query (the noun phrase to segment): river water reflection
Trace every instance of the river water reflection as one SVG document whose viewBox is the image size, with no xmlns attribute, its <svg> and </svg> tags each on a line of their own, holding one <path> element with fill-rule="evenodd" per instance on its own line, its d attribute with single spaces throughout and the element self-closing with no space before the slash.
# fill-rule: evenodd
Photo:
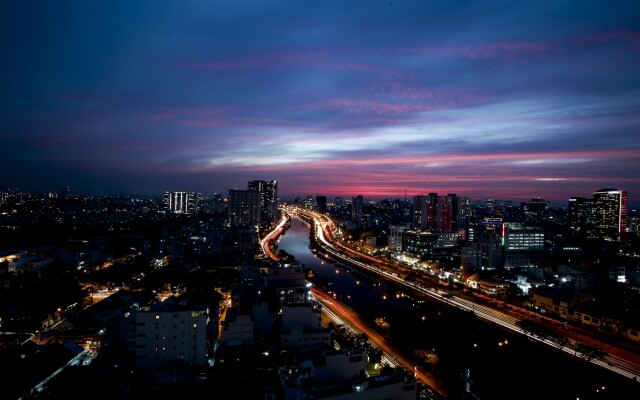
<svg viewBox="0 0 640 400">
<path fill-rule="evenodd" d="M 473 382 L 470 389 L 482 400 L 547 399 L 625 399 L 640 389 L 640 384 L 554 350 L 534 343 L 520 335 L 510 333 L 494 325 L 477 320 L 469 313 L 454 309 L 436 301 L 413 298 L 401 289 L 317 256 L 309 249 L 309 228 L 300 220 L 292 219 L 290 228 L 280 239 L 278 247 L 295 257 L 302 265 L 313 270 L 322 285 L 333 292 L 338 299 L 358 312 L 366 323 L 382 327 L 390 343 L 442 379 L 451 389 L 452 394 L 464 388 L 461 373 L 468 368 Z"/>
</svg>

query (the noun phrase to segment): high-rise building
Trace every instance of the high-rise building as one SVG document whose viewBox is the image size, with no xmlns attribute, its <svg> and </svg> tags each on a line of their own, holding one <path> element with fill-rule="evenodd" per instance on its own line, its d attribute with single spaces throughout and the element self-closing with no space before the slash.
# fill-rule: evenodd
<svg viewBox="0 0 640 400">
<path fill-rule="evenodd" d="M 502 267 L 503 261 L 502 248 L 499 237 L 493 232 L 483 232 L 479 241 L 469 242 L 461 249 L 461 264 L 468 270 L 497 270 Z"/>
<path fill-rule="evenodd" d="M 364 200 L 363 196 L 359 195 L 352 198 L 352 209 L 351 218 L 353 222 L 359 226 L 362 224 L 364 207 Z"/>
<path fill-rule="evenodd" d="M 470 203 L 468 198 L 464 197 L 459 197 L 455 194 L 449 194 L 446 196 L 440 196 L 436 193 L 430 193 L 426 196 L 422 195 L 414 196 L 413 201 L 413 212 L 412 225 L 414 229 L 425 230 L 429 230 L 437 232 L 452 232 L 460 229 L 467 224 L 470 217 Z"/>
<path fill-rule="evenodd" d="M 247 190 L 260 192 L 261 204 L 260 203 L 261 222 L 272 222 L 276 220 L 278 213 L 278 182 L 274 180 L 270 181 L 258 180 L 253 180 L 248 182 Z"/>
<path fill-rule="evenodd" d="M 325 196 L 316 196 L 316 198 L 317 208 L 320 213 L 326 213 L 327 211 L 327 197 Z"/>
<path fill-rule="evenodd" d="M 403 250 L 403 235 L 404 231 L 410 229 L 409 224 L 389 224 L 388 249 L 392 252 L 397 254 L 401 254 Z"/>
<path fill-rule="evenodd" d="M 464 267 L 474 270 L 494 270 L 502 268 L 503 264 L 503 241 L 505 233 L 505 224 L 502 218 L 492 217 L 485 217 L 483 221 L 475 224 L 469 228 L 468 233 L 469 240 L 466 246 L 461 249 L 461 262 Z"/>
<path fill-rule="evenodd" d="M 596 212 L 597 229 L 600 236 L 605 239 L 615 241 L 620 240 L 621 234 L 626 231 L 628 220 L 628 198 L 627 191 L 615 189 L 602 189 L 593 193 L 593 199 L 595 204 Z"/>
<path fill-rule="evenodd" d="M 568 205 L 568 217 L 567 222 L 568 226 L 573 232 L 581 235 L 587 238 L 598 238 L 613 241 L 620 241 L 622 233 L 627 232 L 628 222 L 628 196 L 627 191 L 615 189 L 601 189 L 593 193 L 593 199 L 588 199 L 580 197 L 570 197 Z"/>
<path fill-rule="evenodd" d="M 227 210 L 229 223 L 234 224 L 243 225 L 247 224 L 252 225 L 258 225 L 261 221 L 261 207 L 262 201 L 261 192 L 252 190 L 229 189 L 229 198 Z"/>
<path fill-rule="evenodd" d="M 448 194 L 447 197 L 451 198 L 452 222 L 452 231 L 458 231 L 462 229 L 468 228 L 471 216 L 471 209 L 470 200 L 468 196 L 460 197 L 455 194 Z"/>
<path fill-rule="evenodd" d="M 529 221 L 542 221 L 547 217 L 549 208 L 549 202 L 540 197 L 535 197 L 526 202 L 521 203 L 521 208 L 525 217 Z"/>
<path fill-rule="evenodd" d="M 581 197 L 571 197 L 568 201 L 568 208 L 567 223 L 570 230 L 575 234 L 587 237 L 590 235 L 595 236 L 595 229 L 597 224 L 596 217 L 596 209 L 594 200 Z"/>
<path fill-rule="evenodd" d="M 544 231 L 542 228 L 527 227 L 515 224 L 508 224 L 505 230 L 504 245 L 505 254 L 504 265 L 505 269 L 524 267 L 532 267 L 539 266 L 543 260 L 545 244 Z"/>
<path fill-rule="evenodd" d="M 155 368 L 168 365 L 172 363 L 179 363 L 191 366 L 206 366 L 208 345 L 207 328 L 209 317 L 206 306 L 195 306 L 191 307 L 182 305 L 170 298 L 164 302 L 155 304 L 149 311 L 140 311 L 136 314 L 135 333 L 135 345 L 136 367 L 141 368 Z"/>
<path fill-rule="evenodd" d="M 165 192 L 163 200 L 164 210 L 174 213 L 183 213 L 188 214 L 197 212 L 202 196 L 200 193 L 194 192 Z"/>
<path fill-rule="evenodd" d="M 429 196 L 419 195 L 413 197 L 413 212 L 412 225 L 413 229 L 422 230 L 427 230 L 434 229 L 435 213 L 437 198 L 437 193 L 429 193 Z"/>
</svg>

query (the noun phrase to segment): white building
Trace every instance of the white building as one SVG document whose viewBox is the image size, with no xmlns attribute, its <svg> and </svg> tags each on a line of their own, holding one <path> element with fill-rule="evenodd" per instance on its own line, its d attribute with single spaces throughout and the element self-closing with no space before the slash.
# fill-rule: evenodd
<svg viewBox="0 0 640 400">
<path fill-rule="evenodd" d="M 540 228 L 526 227 L 518 226 L 514 224 L 508 224 L 504 238 L 505 258 L 505 263 L 504 267 L 508 269 L 520 267 L 528 267 L 539 266 L 543 259 L 545 244 L 544 230 Z"/>
<path fill-rule="evenodd" d="M 401 254 L 403 249 L 403 232 L 411 227 L 409 224 L 405 224 L 401 225 L 397 224 L 390 224 L 389 227 L 388 245 L 388 249 L 392 252 L 399 254 Z"/>
<path fill-rule="evenodd" d="M 174 213 L 193 213 L 197 212 L 202 196 L 200 193 L 192 192 L 165 192 L 163 202 L 165 210 Z"/>
<path fill-rule="evenodd" d="M 209 321 L 208 310 L 203 307 L 192 307 L 178 304 L 174 296 L 162 302 L 157 304 L 148 311 L 140 311 L 136 314 L 135 335 L 135 345 L 136 367 L 148 369 L 159 367 L 175 361 L 192 366 L 202 366 L 206 365 L 207 346 L 208 342 L 207 335 L 207 325 Z"/>
</svg>

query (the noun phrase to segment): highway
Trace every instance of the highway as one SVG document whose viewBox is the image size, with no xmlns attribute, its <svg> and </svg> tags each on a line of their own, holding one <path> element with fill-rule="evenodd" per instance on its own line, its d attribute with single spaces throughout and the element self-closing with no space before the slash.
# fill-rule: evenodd
<svg viewBox="0 0 640 400">
<path fill-rule="evenodd" d="M 353 310 L 341 303 L 337 301 L 330 296 L 314 287 L 312 287 L 312 294 L 323 306 L 323 311 L 336 323 L 345 325 L 350 327 L 359 333 L 363 333 L 367 336 L 370 343 L 383 351 L 383 361 L 392 366 L 401 366 L 409 371 L 414 371 L 414 376 L 422 382 L 435 390 L 442 396 L 446 398 L 449 394 L 448 390 L 444 384 L 437 378 L 428 372 L 422 370 L 415 365 L 411 360 L 396 349 L 383 337 L 360 320 Z"/>
<path fill-rule="evenodd" d="M 428 372 L 424 371 L 420 368 L 406 356 L 397 350 L 380 335 L 366 324 L 360 320 L 358 316 L 351 309 L 316 287 L 311 287 L 312 296 L 323 305 L 322 309 L 325 314 L 338 325 L 343 325 L 358 333 L 364 333 L 367 337 L 370 344 L 382 350 L 382 360 L 384 363 L 394 367 L 402 366 L 409 371 L 414 371 L 414 375 L 416 379 L 425 384 L 437 393 L 442 398 L 446 398 L 450 395 L 447 387 L 437 378 Z M 283 231 L 285 225 L 288 220 L 289 216 L 284 216 L 274 229 L 265 236 L 260 242 L 261 247 L 264 253 L 274 260 L 280 259 L 273 252 L 270 247 L 270 242 L 278 237 Z"/>
<path fill-rule="evenodd" d="M 270 241 L 274 240 L 284 232 L 287 223 L 290 217 L 286 214 L 283 214 L 283 216 L 273 230 L 272 230 L 265 235 L 265 237 L 260 240 L 260 245 L 264 253 L 272 259 L 274 260 L 278 260 L 277 254 L 274 254 L 270 246 Z"/>
<path fill-rule="evenodd" d="M 555 348 L 577 357 L 581 357 L 598 366 L 609 370 L 636 381 L 640 378 L 640 354 L 633 353 L 602 342 L 580 333 L 576 330 L 567 331 L 566 339 L 561 340 L 556 336 L 540 335 L 523 329 L 522 323 L 527 321 L 523 318 L 517 318 L 495 309 L 440 290 L 427 287 L 406 278 L 406 274 L 401 271 L 397 272 L 390 268 L 397 268 L 371 256 L 358 252 L 338 242 L 333 236 L 333 222 L 326 216 L 313 211 L 291 206 L 287 206 L 282 208 L 287 214 L 308 220 L 315 220 L 315 235 L 317 242 L 327 254 L 336 259 L 370 272 L 386 280 L 411 290 L 420 296 L 432 298 L 458 308 L 474 313 L 477 318 L 493 323 L 519 334 L 526 335 L 529 339 Z M 594 351 L 599 348 L 603 351 Z M 360 261 L 364 259 L 369 262 Z"/>
</svg>

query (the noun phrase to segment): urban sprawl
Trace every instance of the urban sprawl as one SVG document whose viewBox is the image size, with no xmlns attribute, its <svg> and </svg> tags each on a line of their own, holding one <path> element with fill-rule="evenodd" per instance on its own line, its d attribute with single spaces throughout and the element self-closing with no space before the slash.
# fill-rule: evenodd
<svg viewBox="0 0 640 400">
<path fill-rule="evenodd" d="M 344 197 L 310 196 L 284 198 L 278 194 L 278 181 L 252 180 L 245 187 L 212 194 L 171 191 L 152 197 L 76 194 L 69 187 L 54 193 L 28 193 L 15 188 L 0 191 L 0 362 L 9 369 L 3 373 L 9 398 L 164 398 L 202 393 L 234 393 L 242 398 L 279 399 L 349 399 L 358 392 L 361 399 L 441 399 L 456 395 L 471 395 L 469 386 L 451 387 L 432 356 L 410 362 L 389 354 L 356 328 L 336 323 L 323 312 L 340 313 L 334 304 L 349 302 L 314 278 L 314 272 L 278 246 L 278 239 L 296 218 L 310 226 L 310 250 L 324 260 L 398 285 L 413 298 L 425 296 L 481 314 L 476 307 L 494 308 L 518 323 L 521 333 L 567 347 L 589 359 L 611 362 L 603 351 L 578 342 L 578 333 L 640 355 L 640 245 L 638 212 L 629 208 L 627 191 L 608 188 L 593 191 L 592 197 L 572 197 L 561 207 L 537 196 L 522 202 L 437 193 L 372 201 L 363 196 Z M 376 330 L 384 333 L 384 321 L 360 321 Z M 562 336 L 570 331 L 576 338 Z"/>
</svg>

